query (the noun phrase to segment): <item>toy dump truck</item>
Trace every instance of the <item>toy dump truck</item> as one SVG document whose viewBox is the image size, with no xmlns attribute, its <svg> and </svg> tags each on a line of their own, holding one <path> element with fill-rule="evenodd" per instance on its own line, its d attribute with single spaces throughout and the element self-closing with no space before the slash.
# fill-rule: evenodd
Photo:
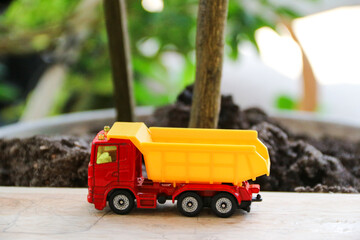
<svg viewBox="0 0 360 240">
<path fill-rule="evenodd" d="M 185 216 L 197 216 L 203 207 L 210 207 L 215 214 L 220 217 L 229 217 L 239 208 L 249 212 L 252 201 L 262 201 L 259 192 L 260 188 L 259 184 L 249 184 L 247 181 L 265 174 L 269 176 L 270 162 L 267 148 L 257 137 L 257 132 L 252 130 L 235 130 L 199 129 L 146 127 L 145 123 L 138 123 L 116 122 L 111 128 L 107 127 L 100 131 L 92 142 L 91 157 L 88 169 L 88 202 L 93 203 L 98 210 L 102 210 L 108 201 L 111 210 L 118 214 L 128 214 L 136 204 L 137 208 L 156 208 L 157 202 L 163 204 L 168 200 L 177 201 L 178 210 Z M 142 175 L 146 168 L 147 177 Z M 143 170 L 143 161 L 146 165 Z"/>
</svg>

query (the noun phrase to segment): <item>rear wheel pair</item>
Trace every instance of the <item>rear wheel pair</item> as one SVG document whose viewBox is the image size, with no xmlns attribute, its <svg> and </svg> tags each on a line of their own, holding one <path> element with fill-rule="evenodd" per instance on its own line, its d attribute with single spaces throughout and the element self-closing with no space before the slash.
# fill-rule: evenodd
<svg viewBox="0 0 360 240">
<path fill-rule="evenodd" d="M 177 206 L 179 211 L 184 215 L 189 217 L 193 217 L 199 214 L 203 207 L 203 200 L 197 193 L 193 192 L 186 192 L 182 194 L 178 199 Z M 211 203 L 211 208 L 214 213 L 218 216 L 224 218 L 229 217 L 236 211 L 237 207 L 236 201 L 232 195 L 228 193 L 219 193 L 212 198 Z"/>
</svg>

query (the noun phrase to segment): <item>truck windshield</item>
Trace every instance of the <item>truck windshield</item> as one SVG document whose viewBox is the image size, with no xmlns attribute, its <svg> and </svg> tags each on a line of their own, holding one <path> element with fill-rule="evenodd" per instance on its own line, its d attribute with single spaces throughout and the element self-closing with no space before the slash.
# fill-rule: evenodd
<svg viewBox="0 0 360 240">
<path fill-rule="evenodd" d="M 106 163 L 115 162 L 117 159 L 117 147 L 115 146 L 110 146 L 106 145 L 108 146 L 98 146 L 97 153 L 97 158 L 96 163 L 98 164 L 102 164 Z"/>
</svg>

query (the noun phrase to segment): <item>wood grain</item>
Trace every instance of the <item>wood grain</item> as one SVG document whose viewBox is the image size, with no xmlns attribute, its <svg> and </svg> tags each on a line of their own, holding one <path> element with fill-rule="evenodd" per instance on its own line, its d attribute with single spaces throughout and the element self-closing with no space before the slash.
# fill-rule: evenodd
<svg viewBox="0 0 360 240">
<path fill-rule="evenodd" d="M 224 219 L 215 217 L 209 209 L 204 209 L 198 217 L 194 218 L 184 217 L 177 212 L 176 206 L 168 202 L 164 205 L 159 205 L 157 209 L 135 209 L 128 215 L 122 216 L 113 214 L 108 207 L 101 211 L 95 210 L 92 204 L 87 203 L 86 199 L 87 189 L 0 187 L 0 239 L 124 239 L 249 239 L 253 240 L 288 239 L 360 239 L 360 194 L 331 194 L 263 192 L 263 202 L 253 203 L 251 212 L 247 213 L 239 210 L 230 218 Z"/>
</svg>

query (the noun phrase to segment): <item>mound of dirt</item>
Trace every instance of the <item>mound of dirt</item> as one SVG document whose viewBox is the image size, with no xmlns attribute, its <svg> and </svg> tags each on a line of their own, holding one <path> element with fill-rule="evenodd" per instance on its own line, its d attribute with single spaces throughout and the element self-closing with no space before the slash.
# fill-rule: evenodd
<svg viewBox="0 0 360 240">
<path fill-rule="evenodd" d="M 62 187 L 83 187 L 87 186 L 87 167 L 90 157 L 90 144 L 91 140 L 87 137 L 81 138 L 63 136 L 57 137 L 36 136 L 31 138 L 19 139 L 10 139 L 8 140 L 0 139 L 0 185 L 11 186 L 39 186 Z"/>
<path fill-rule="evenodd" d="M 260 184 L 262 190 L 280 191 L 335 192 L 360 192 L 360 142 L 352 142 L 328 137 L 318 140 L 305 136 L 297 136 L 266 115 L 261 109 L 252 108 L 242 111 L 233 101 L 231 96 L 222 96 L 221 103 L 221 108 L 218 127 L 224 129 L 254 129 L 258 131 L 259 137 L 268 148 L 271 160 L 271 173 L 269 177 L 265 176 L 259 178 L 255 181 Z M 93 136 L 73 137 L 52 137 L 36 136 L 31 138 L 19 139 L 0 140 L 0 185 L 17 186 L 48 186 L 71 187 L 87 187 L 87 166 L 90 156 L 90 143 Z M 192 87 L 187 87 L 178 97 L 176 103 L 156 110 L 148 125 L 153 126 L 178 127 L 187 127 L 189 122 L 192 94 Z"/>
<path fill-rule="evenodd" d="M 325 137 L 319 140 L 313 139 L 307 136 L 299 136 L 295 135 L 268 116 L 260 109 L 256 108 L 252 108 L 242 111 L 233 101 L 231 96 L 222 96 L 221 101 L 221 106 L 218 127 L 222 129 L 253 129 L 258 131 L 259 137 L 267 147 L 270 155 L 271 163 L 271 172 L 269 177 L 264 176 L 257 179 L 256 182 L 261 184 L 261 190 L 281 191 L 336 192 L 360 192 L 360 142 L 356 143 L 330 137 Z M 156 110 L 150 125 L 173 127 L 187 127 L 189 122 L 192 96 L 192 87 L 188 86 L 179 96 L 175 104 L 163 107 Z"/>
</svg>

